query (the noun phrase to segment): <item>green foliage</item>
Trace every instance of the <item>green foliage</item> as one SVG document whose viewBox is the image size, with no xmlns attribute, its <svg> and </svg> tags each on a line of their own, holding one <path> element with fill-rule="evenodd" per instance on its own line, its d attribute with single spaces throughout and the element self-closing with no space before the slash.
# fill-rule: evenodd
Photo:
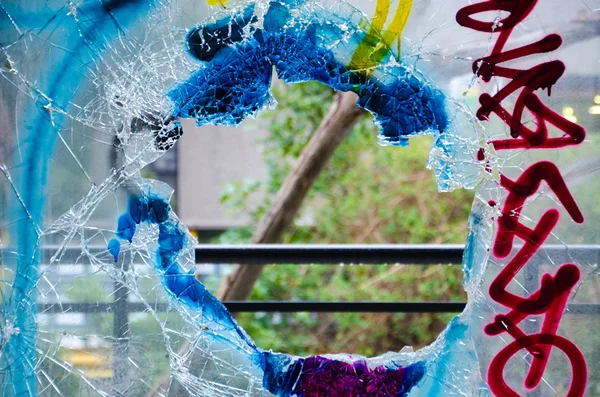
<svg viewBox="0 0 600 397">
<path fill-rule="evenodd" d="M 377 145 L 377 129 L 370 116 L 365 116 L 339 148 L 310 191 L 295 225 L 284 237 L 284 243 L 463 243 L 467 232 L 467 220 L 474 192 L 462 191 L 441 194 L 437 192 L 433 173 L 424 168 L 432 138 L 420 137 L 412 139 L 410 148 L 382 147 Z M 269 266 L 258 281 L 251 296 L 252 300 L 412 301 L 464 300 L 461 269 L 457 266 L 413 266 L 405 264 L 391 264 L 387 266 Z M 418 347 L 432 342 L 452 316 L 437 314 L 314 314 L 302 313 L 274 315 L 244 314 L 239 316 L 239 321 L 260 346 L 295 354 L 310 354 L 343 351 L 371 355 L 399 349 L 406 345 Z M 259 124 L 271 126 L 265 142 L 264 158 L 268 166 L 268 178 L 261 181 L 241 181 L 227 188 L 223 201 L 238 210 L 252 213 L 255 223 L 264 215 L 283 181 L 326 112 L 333 95 L 331 90 L 313 82 L 290 85 L 276 84 L 272 91 L 279 103 L 276 109 L 262 114 Z M 227 242 L 247 242 L 252 228 L 232 230 L 220 238 Z M 254 194 L 265 199 L 253 201 Z"/>
</svg>

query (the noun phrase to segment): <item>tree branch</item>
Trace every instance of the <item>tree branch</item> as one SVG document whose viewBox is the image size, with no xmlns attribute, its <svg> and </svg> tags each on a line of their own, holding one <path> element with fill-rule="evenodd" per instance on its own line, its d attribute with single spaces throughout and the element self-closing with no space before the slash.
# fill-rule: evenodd
<svg viewBox="0 0 600 397">
<path fill-rule="evenodd" d="M 293 222 L 298 213 L 305 198 L 313 184 L 337 148 L 343 141 L 365 111 L 356 105 L 357 97 L 355 93 L 336 93 L 335 98 L 330 110 L 321 123 L 301 153 L 298 162 L 286 178 L 268 212 L 259 224 L 251 239 L 252 243 L 257 244 L 280 243 L 283 234 Z M 240 264 L 222 283 L 217 296 L 222 300 L 245 300 L 249 296 L 254 284 L 263 270 L 263 266 L 249 265 Z"/>
</svg>

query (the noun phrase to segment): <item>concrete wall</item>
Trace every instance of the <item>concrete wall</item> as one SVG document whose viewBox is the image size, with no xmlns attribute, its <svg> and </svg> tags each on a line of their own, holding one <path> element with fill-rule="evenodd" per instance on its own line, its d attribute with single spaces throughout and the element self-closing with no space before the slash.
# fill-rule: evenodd
<svg viewBox="0 0 600 397">
<path fill-rule="evenodd" d="M 225 184 L 250 178 L 265 178 L 266 168 L 261 156 L 259 141 L 266 133 L 250 125 L 255 121 L 245 122 L 238 128 L 215 126 L 196 127 L 193 120 L 183 120 L 184 134 L 178 143 L 178 174 L 177 209 L 178 215 L 190 229 L 224 229 L 234 226 L 246 225 L 248 217 L 230 215 L 219 202 Z"/>
</svg>

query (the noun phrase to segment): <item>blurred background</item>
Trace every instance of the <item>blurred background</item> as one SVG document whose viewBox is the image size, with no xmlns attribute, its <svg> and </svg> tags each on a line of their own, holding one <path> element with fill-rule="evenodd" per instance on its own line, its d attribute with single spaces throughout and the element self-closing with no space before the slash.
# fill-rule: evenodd
<svg viewBox="0 0 600 397">
<path fill-rule="evenodd" d="M 274 201 L 282 185 L 334 100 L 334 91 L 311 81 L 287 86 L 276 80 L 271 90 L 279 105 L 236 128 L 217 126 L 196 127 L 193 120 L 182 120 L 184 135 L 172 149 L 143 169 L 142 176 L 163 181 L 176 190 L 171 203 L 178 216 L 201 244 L 247 244 Z M 280 243 L 298 244 L 464 244 L 467 234 L 467 221 L 475 191 L 466 190 L 438 193 L 433 172 L 425 168 L 432 140 L 429 136 L 412 138 L 407 148 L 377 146 L 378 129 L 366 113 L 336 150 L 311 187 L 291 225 L 280 235 Z M 240 313 L 236 318 L 260 347 L 300 355 L 345 352 L 372 356 L 412 346 L 415 350 L 432 342 L 456 314 L 420 313 Z M 318 266 L 308 264 L 267 266 L 253 288 L 249 300 L 466 302 L 461 267 L 448 265 L 414 266 L 401 263 L 370 267 L 359 263 Z M 548 58 L 564 60 L 568 69 L 544 104 L 587 129 L 588 139 L 594 141 L 600 131 L 600 46 L 598 13 L 578 1 L 565 12 L 542 8 L 538 14 L 540 25 L 549 31 L 579 32 Z M 417 4 L 405 33 L 408 50 L 424 49 L 431 57 L 451 57 L 448 68 L 425 67 L 428 73 L 449 97 L 462 98 L 474 113 L 481 90 L 478 84 L 468 89 L 472 81 L 470 60 L 458 57 L 485 55 L 488 41 L 472 38 L 467 30 L 456 28 L 453 16 L 459 7 L 454 2 L 422 1 Z M 51 370 L 66 394 L 81 387 L 80 383 L 67 381 L 74 367 L 84 372 L 88 378 L 98 382 L 114 378 L 113 345 L 97 335 L 113 335 L 116 314 L 102 309 L 92 313 L 56 311 L 37 314 L 42 329 L 62 330 L 59 356 L 72 367 L 61 376 Z M 112 279 L 78 259 L 77 264 L 63 260 L 40 288 L 40 303 L 114 303 L 118 298 Z M 164 314 L 163 323 L 142 310 L 129 315 L 128 328 L 129 348 L 153 364 L 153 373 L 147 376 L 155 379 L 170 368 L 161 339 L 167 319 L 174 330 L 185 325 L 174 310 Z M 598 145 L 582 148 L 579 164 L 585 164 L 584 177 L 576 166 L 566 170 L 574 196 L 588 207 L 600 194 Z M 0 105 L 0 154 L 5 160 L 11 156 L 12 117 L 7 109 L 15 98 L 3 93 Z M 157 291 L 158 280 L 143 266 L 139 266 L 141 298 L 129 294 L 129 303 L 162 302 L 166 298 Z M 198 264 L 197 275 L 215 294 L 234 265 Z M 91 175 L 104 175 L 115 161 L 108 147 L 98 146 L 98 150 L 89 149 Z M 76 185 L 70 193 L 49 190 L 49 214 L 62 214 L 68 207 L 60 196 L 76 194 Z M 423 39 L 432 26 L 444 30 L 448 23 L 457 35 L 438 34 L 434 43 Z M 505 126 L 495 118 L 487 126 L 490 136 L 505 134 Z M 114 228 L 114 218 L 102 216 L 101 209 L 94 224 L 105 229 Z M 0 192 L 1 208 L 6 208 L 11 186 L 2 182 Z M 355 0 L 354 4 L 369 15 L 375 3 Z M 599 244 L 598 233 L 583 236 L 581 243 Z M 586 214 L 589 223 L 600 224 L 600 210 Z M 590 301 L 600 301 L 598 284 L 588 292 Z M 2 241 L 9 241 L 7 224 L 1 223 Z M 59 180 L 62 172 L 57 164 L 52 177 Z M 156 335 L 157 344 L 147 344 L 151 334 Z M 599 385 L 591 393 L 600 394 Z M 52 223 L 52 215 L 45 222 Z"/>
</svg>

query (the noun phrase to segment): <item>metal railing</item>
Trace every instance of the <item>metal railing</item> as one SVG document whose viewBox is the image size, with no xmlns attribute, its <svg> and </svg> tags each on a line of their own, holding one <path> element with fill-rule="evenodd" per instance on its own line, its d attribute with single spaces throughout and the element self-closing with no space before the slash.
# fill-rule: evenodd
<svg viewBox="0 0 600 397">
<path fill-rule="evenodd" d="M 363 265 L 402 264 L 419 266 L 439 264 L 457 265 L 462 263 L 464 246 L 460 245 L 198 245 L 195 249 L 196 263 L 261 265 L 272 264 L 359 264 Z M 232 312 L 363 312 L 376 313 L 387 312 L 410 313 L 459 313 L 465 308 L 466 302 L 373 302 L 271 301 L 224 301 L 224 305 Z M 147 306 L 142 303 L 129 301 L 128 289 L 114 281 L 114 303 L 38 303 L 38 313 L 113 313 L 114 337 L 119 340 L 125 337 L 129 330 L 128 319 L 130 313 L 147 311 Z M 600 245 L 579 245 L 567 247 L 560 245 L 546 245 L 529 261 L 524 271 L 523 287 L 530 292 L 539 288 L 540 277 L 539 266 L 544 263 L 559 263 L 572 262 L 598 265 L 600 256 Z M 567 308 L 571 314 L 600 315 L 600 304 L 569 304 Z M 63 261 L 67 262 L 77 257 L 81 252 L 79 247 L 63 249 Z M 50 257 L 56 252 L 57 247 L 48 246 L 42 249 L 42 257 Z M 168 311 L 168 303 L 153 303 L 153 309 L 158 312 Z M 107 252 L 103 247 L 88 249 L 92 254 Z M 119 266 L 127 266 L 123 261 Z"/>
<path fill-rule="evenodd" d="M 460 245 L 198 245 L 195 249 L 196 264 L 244 264 L 248 265 L 287 264 L 350 264 L 369 265 L 400 264 L 420 266 L 441 264 L 460 265 L 462 261 L 464 246 Z M 379 313 L 383 312 L 414 313 L 459 313 L 465 308 L 466 302 L 352 302 L 292 301 L 224 301 L 224 305 L 232 312 L 360 312 Z M 130 331 L 129 326 L 129 314 L 148 310 L 146 303 L 129 301 L 129 290 L 118 281 L 114 281 L 114 302 L 92 303 L 38 303 L 38 313 L 113 313 L 114 360 L 113 364 L 115 389 L 119 390 L 127 381 L 127 362 Z M 562 245 L 546 245 L 530 259 L 523 272 L 523 287 L 530 292 L 538 290 L 540 282 L 540 265 L 571 262 L 597 266 L 600 262 L 600 245 L 580 245 L 566 247 Z M 584 304 L 569 304 L 566 309 L 572 314 L 600 316 L 600 303 Z M 76 259 L 81 253 L 79 246 L 63 250 L 63 264 Z M 55 254 L 58 247 L 49 246 L 42 249 L 41 258 L 48 258 Z M 156 302 L 152 305 L 154 311 L 163 312 L 169 308 L 167 303 Z M 524 325 L 526 333 L 536 333 L 539 325 L 529 322 Z M 106 248 L 96 247 L 88 250 L 93 254 L 106 254 Z M 528 397 L 539 397 L 539 391 L 529 392 Z M 126 270 L 124 260 L 116 264 Z"/>
<path fill-rule="evenodd" d="M 421 245 L 198 245 L 195 249 L 196 264 L 243 264 L 248 265 L 311 264 L 317 265 L 340 264 L 380 265 L 389 264 L 400 264 L 420 266 L 442 264 L 461 265 L 464 245 L 435 245 L 423 244 Z M 232 312 L 368 312 L 372 313 L 385 312 L 420 313 L 460 313 L 464 308 L 467 302 L 352 302 L 292 301 L 224 301 L 224 305 Z M 567 247 L 563 245 L 545 245 L 528 263 L 524 270 L 523 287 L 528 291 L 533 291 L 539 288 L 540 277 L 539 266 L 544 263 L 559 263 L 572 262 L 590 264 L 598 264 L 600 260 L 600 245 L 577 245 Z M 115 336 L 119 337 L 127 327 L 127 313 L 142 312 L 148 308 L 143 303 L 129 302 L 127 289 L 115 282 L 114 303 L 39 303 L 38 312 L 54 313 L 69 312 L 89 313 L 112 312 L 115 316 Z M 569 304 L 568 309 L 571 314 L 600 315 L 600 304 Z M 64 261 L 77 257 L 81 252 L 79 246 L 65 249 L 62 256 Z M 50 257 L 58 247 L 49 246 L 42 249 L 42 257 Z M 167 310 L 167 303 L 156 303 L 152 306 L 158 312 Z M 88 249 L 92 253 L 107 252 L 103 247 Z"/>
</svg>

